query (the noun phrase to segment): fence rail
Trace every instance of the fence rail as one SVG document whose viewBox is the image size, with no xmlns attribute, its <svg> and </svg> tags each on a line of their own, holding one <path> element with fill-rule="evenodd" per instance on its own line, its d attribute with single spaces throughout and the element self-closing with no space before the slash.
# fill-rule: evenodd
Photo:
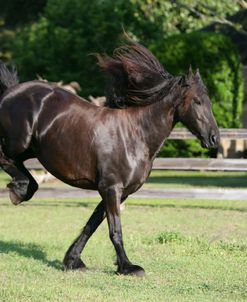
<svg viewBox="0 0 247 302">
<path fill-rule="evenodd" d="M 220 131 L 220 135 L 221 139 L 233 140 L 242 139 L 247 140 L 247 129 L 243 128 L 244 129 L 226 128 L 221 128 Z M 195 138 L 195 136 L 185 128 L 175 128 L 171 133 L 168 139 L 181 139 L 179 140 L 187 139 L 191 139 Z"/>
<path fill-rule="evenodd" d="M 191 158 L 156 158 L 153 165 L 153 170 L 195 170 L 216 171 L 247 171 L 247 159 L 225 159 Z M 25 166 L 29 169 L 36 170 L 45 170 L 45 168 L 41 165 L 37 159 L 30 159 L 25 162 Z"/>
<path fill-rule="evenodd" d="M 212 158 L 214 159 L 208 158 L 156 158 L 154 162 L 153 169 L 158 170 L 186 170 L 217 171 L 247 171 L 247 159 L 224 159 Z"/>
</svg>

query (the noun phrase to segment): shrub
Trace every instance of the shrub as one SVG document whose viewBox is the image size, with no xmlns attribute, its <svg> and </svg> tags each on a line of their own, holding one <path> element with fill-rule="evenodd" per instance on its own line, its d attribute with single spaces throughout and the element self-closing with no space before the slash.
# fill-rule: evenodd
<svg viewBox="0 0 247 302">
<path fill-rule="evenodd" d="M 185 236 L 178 232 L 174 231 L 166 231 L 162 232 L 158 235 L 156 240 L 157 240 L 158 243 L 163 244 L 171 243 L 172 242 L 181 243 L 185 241 L 187 241 L 186 240 Z"/>
</svg>

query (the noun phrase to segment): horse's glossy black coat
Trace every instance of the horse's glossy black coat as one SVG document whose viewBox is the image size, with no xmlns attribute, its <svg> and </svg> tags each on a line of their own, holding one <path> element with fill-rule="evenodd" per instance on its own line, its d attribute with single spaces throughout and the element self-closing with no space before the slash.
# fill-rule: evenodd
<svg viewBox="0 0 247 302">
<path fill-rule="evenodd" d="M 70 269 L 85 268 L 79 256 L 87 241 L 107 215 L 110 237 L 116 250 L 118 273 L 142 275 L 145 270 L 130 262 L 124 250 L 120 218 L 120 204 L 132 193 L 139 189 L 149 175 L 155 156 L 176 123 L 180 121 L 197 136 L 205 147 L 216 147 L 219 139 L 219 132 L 211 110 L 211 103 L 198 71 L 195 75 L 190 70 L 187 76 L 174 77 L 167 73 L 153 55 L 141 45 L 130 41 L 128 45 L 117 50 L 114 58 L 98 56 L 100 66 L 112 75 L 112 84 L 108 100 L 108 107 L 98 107 L 56 86 L 39 81 L 35 81 L 18 84 L 16 74 L 9 72 L 3 65 L 0 70 L 0 79 L 7 88 L 1 96 L 0 107 L 0 165 L 13 179 L 9 185 L 10 197 L 14 204 L 18 204 L 31 198 L 38 187 L 34 179 L 24 166 L 22 161 L 36 156 L 47 170 L 66 183 L 81 188 L 98 190 L 102 199 L 80 235 L 71 246 L 65 255 L 64 262 L 65 268 Z"/>
</svg>

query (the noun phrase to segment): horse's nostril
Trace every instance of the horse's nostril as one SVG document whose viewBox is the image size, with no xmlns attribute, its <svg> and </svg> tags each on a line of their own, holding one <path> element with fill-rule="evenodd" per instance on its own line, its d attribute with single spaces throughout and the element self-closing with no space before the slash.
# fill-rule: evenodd
<svg viewBox="0 0 247 302">
<path fill-rule="evenodd" d="M 215 145 L 217 142 L 217 136 L 215 135 L 211 135 L 211 138 L 210 139 L 212 144 Z"/>
</svg>

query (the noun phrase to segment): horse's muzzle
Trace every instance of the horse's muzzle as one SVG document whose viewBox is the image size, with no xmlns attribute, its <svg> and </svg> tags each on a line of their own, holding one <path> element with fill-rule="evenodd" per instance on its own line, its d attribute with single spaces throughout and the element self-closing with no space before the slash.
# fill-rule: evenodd
<svg viewBox="0 0 247 302">
<path fill-rule="evenodd" d="M 209 149 L 210 148 L 217 148 L 219 144 L 220 139 L 219 132 L 217 133 L 213 131 L 212 131 L 208 137 L 209 138 L 203 137 L 202 136 L 201 142 L 202 146 Z"/>
</svg>

